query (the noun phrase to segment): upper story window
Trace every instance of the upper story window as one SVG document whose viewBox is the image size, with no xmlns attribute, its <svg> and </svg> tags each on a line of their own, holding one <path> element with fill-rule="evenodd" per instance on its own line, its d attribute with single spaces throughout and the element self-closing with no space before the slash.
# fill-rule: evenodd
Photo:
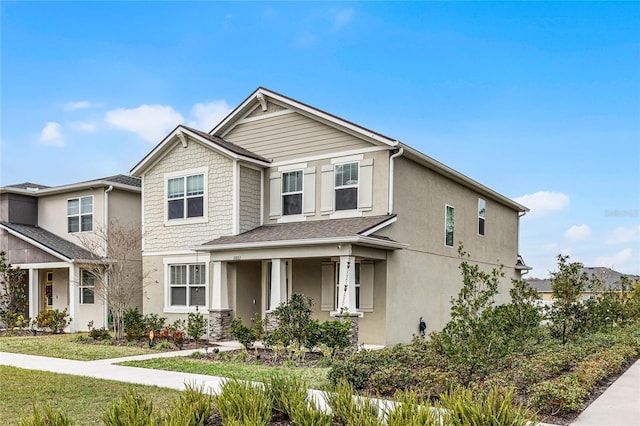
<svg viewBox="0 0 640 426">
<path fill-rule="evenodd" d="M 486 203 L 484 199 L 479 198 L 478 201 L 478 235 L 484 236 L 485 234 L 485 230 L 486 208 Z"/>
<path fill-rule="evenodd" d="M 335 182 L 334 186 L 335 192 L 335 211 L 346 210 L 355 210 L 358 206 L 358 176 L 359 162 L 349 162 L 351 163 L 337 164 L 335 165 L 334 176 Z"/>
<path fill-rule="evenodd" d="M 282 215 L 297 215 L 302 214 L 303 181 L 303 170 L 295 170 L 297 171 L 283 172 L 282 175 Z"/>
<path fill-rule="evenodd" d="M 206 306 L 206 266 L 203 262 L 196 264 L 185 264 L 169 265 L 169 304 L 174 307 Z"/>
<path fill-rule="evenodd" d="M 81 271 L 80 293 L 80 297 L 79 304 L 94 304 L 94 300 L 95 280 L 95 276 L 90 272 L 86 270 Z"/>
<path fill-rule="evenodd" d="M 204 216 L 204 174 L 193 174 L 195 175 L 177 177 L 168 179 L 167 183 L 168 219 L 186 219 Z"/>
<path fill-rule="evenodd" d="M 448 247 L 453 247 L 454 243 L 454 210 L 455 210 L 453 206 L 446 205 L 445 210 L 445 245 Z"/>
<path fill-rule="evenodd" d="M 87 196 L 83 197 L 77 198 L 67 200 L 68 233 L 92 231 L 93 229 L 93 196 Z"/>
</svg>

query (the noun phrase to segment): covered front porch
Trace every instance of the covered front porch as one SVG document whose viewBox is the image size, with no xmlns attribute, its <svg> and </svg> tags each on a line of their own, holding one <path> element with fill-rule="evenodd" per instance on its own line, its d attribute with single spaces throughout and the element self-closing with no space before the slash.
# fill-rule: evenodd
<svg viewBox="0 0 640 426">
<path fill-rule="evenodd" d="M 280 225 L 265 226 L 238 236 L 220 238 L 197 248 L 198 252 L 207 252 L 210 261 L 211 283 L 209 338 L 215 341 L 229 339 L 228 326 L 233 317 L 240 317 L 248 325 L 255 314 L 265 319 L 280 304 L 287 301 L 292 294 L 303 294 L 313 300 L 313 316 L 320 321 L 347 315 L 358 322 L 358 342 L 362 344 L 385 344 L 387 261 L 389 254 L 406 245 L 387 239 L 361 234 L 362 219 L 353 222 L 355 229 L 342 230 L 343 235 L 317 236 L 313 238 L 295 239 L 291 234 L 295 229 L 286 230 Z M 325 233 L 331 233 L 332 229 L 326 225 L 338 221 L 319 221 L 298 226 L 299 230 L 308 232 L 309 228 L 325 225 Z M 368 220 L 367 225 L 380 223 L 382 219 Z M 277 232 L 281 238 L 268 240 Z"/>
</svg>

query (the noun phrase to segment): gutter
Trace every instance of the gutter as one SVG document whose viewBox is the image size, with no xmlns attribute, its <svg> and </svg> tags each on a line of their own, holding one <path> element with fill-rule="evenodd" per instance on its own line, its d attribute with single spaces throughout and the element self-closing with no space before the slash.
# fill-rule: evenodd
<svg viewBox="0 0 640 426">
<path fill-rule="evenodd" d="M 380 239 L 366 236 L 359 235 L 350 237 L 337 237 L 300 240 L 261 241 L 257 242 L 235 243 L 228 244 L 206 245 L 191 247 L 190 249 L 196 251 L 220 251 L 284 247 L 293 247 L 308 246 L 328 244 L 351 243 L 390 249 L 405 249 L 410 246 L 407 244 L 393 241 L 381 240 Z"/>
<path fill-rule="evenodd" d="M 389 163 L 389 173 L 388 206 L 388 210 L 387 214 L 389 215 L 393 214 L 393 205 L 394 197 L 393 199 L 394 193 L 393 189 L 394 187 L 394 160 L 399 157 L 403 155 L 404 151 L 404 147 L 400 147 L 398 151 L 394 154 L 390 156 Z"/>
</svg>

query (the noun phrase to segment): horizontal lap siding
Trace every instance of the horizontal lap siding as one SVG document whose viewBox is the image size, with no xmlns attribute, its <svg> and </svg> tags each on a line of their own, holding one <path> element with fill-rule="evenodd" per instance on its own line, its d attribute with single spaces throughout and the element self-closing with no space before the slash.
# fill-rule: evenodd
<svg viewBox="0 0 640 426">
<path fill-rule="evenodd" d="M 345 133 L 296 113 L 292 113 L 264 119 L 237 125 L 230 133 L 226 135 L 225 139 L 262 156 L 277 161 L 285 160 L 297 157 L 302 157 L 334 152 L 371 147 L 370 144 Z"/>
</svg>

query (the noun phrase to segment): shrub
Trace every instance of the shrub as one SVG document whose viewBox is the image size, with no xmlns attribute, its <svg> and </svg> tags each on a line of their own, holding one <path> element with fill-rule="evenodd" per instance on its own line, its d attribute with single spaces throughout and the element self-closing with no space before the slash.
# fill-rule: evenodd
<svg viewBox="0 0 640 426">
<path fill-rule="evenodd" d="M 92 339 L 97 340 L 110 340 L 112 337 L 109 331 L 103 328 L 97 329 L 96 330 L 95 328 L 90 330 L 89 335 Z"/>
<path fill-rule="evenodd" d="M 124 318 L 124 330 L 126 339 L 130 341 L 137 340 L 141 338 L 145 335 L 146 329 L 143 319 L 142 315 L 139 311 L 137 307 L 133 308 L 130 308 L 125 311 Z"/>
<path fill-rule="evenodd" d="M 49 329 L 55 334 L 62 333 L 64 329 L 70 324 L 71 320 L 67 313 L 66 307 L 63 311 L 56 310 L 44 310 L 40 312 L 36 318 L 35 323 L 38 328 L 45 329 Z"/>
<path fill-rule="evenodd" d="M 332 349 L 332 354 L 340 350 L 348 348 L 351 344 L 350 335 L 351 329 L 351 325 L 349 321 L 337 320 L 331 320 L 329 321 L 324 321 L 320 326 L 320 335 L 319 342 L 324 344 L 328 347 Z"/>
<path fill-rule="evenodd" d="M 74 424 L 65 413 L 58 409 L 54 411 L 48 406 L 44 406 L 42 414 L 35 404 L 33 407 L 33 415 L 29 417 L 22 413 L 18 422 L 18 426 L 69 426 Z"/>
<path fill-rule="evenodd" d="M 23 280 L 25 271 L 15 267 L 5 261 L 5 252 L 0 251 L 0 323 L 4 323 L 4 325 L 8 330 L 15 326 L 19 314 L 26 315 L 28 302 L 25 284 Z"/>
<path fill-rule="evenodd" d="M 260 385 L 250 383 L 232 379 L 226 381 L 222 386 L 221 393 L 214 398 L 216 408 L 221 415 L 224 424 L 253 425 L 267 424 L 270 420 L 272 416 L 272 404 L 265 389 Z"/>
<path fill-rule="evenodd" d="M 245 326 L 240 317 L 234 317 L 230 325 L 229 332 L 233 338 L 242 344 L 247 350 L 251 348 L 253 344 L 256 340 L 256 336 L 255 331 L 251 328 Z"/>
<path fill-rule="evenodd" d="M 194 313 L 189 313 L 187 323 L 187 332 L 190 337 L 195 340 L 199 340 L 206 332 L 207 325 L 206 320 L 202 314 L 198 312 Z"/>
<path fill-rule="evenodd" d="M 157 314 L 153 313 L 142 316 L 142 325 L 146 333 L 152 330 L 156 333 L 160 333 L 165 325 L 166 317 L 161 317 Z"/>
<path fill-rule="evenodd" d="M 470 389 L 457 387 L 442 395 L 441 394 L 442 408 L 447 411 L 443 415 L 443 423 L 447 425 L 456 426 L 478 425 L 489 426 L 500 426 L 504 425 L 525 426 L 535 422 L 534 416 L 521 404 L 515 404 L 512 390 L 504 391 L 493 389 L 486 394 L 481 394 L 474 397 Z"/>
<path fill-rule="evenodd" d="M 381 395 L 391 395 L 397 390 L 402 390 L 413 386 L 417 383 L 417 379 L 414 373 L 407 366 L 401 365 L 387 367 L 373 371 L 369 377 L 369 381 L 370 389 L 374 392 Z"/>
<path fill-rule="evenodd" d="M 140 426 L 153 425 L 153 403 L 147 400 L 132 388 L 109 406 L 105 411 L 102 417 L 105 426 L 129 426 L 133 425 Z"/>
<path fill-rule="evenodd" d="M 356 389 L 362 389 L 364 388 L 369 376 L 369 369 L 362 365 L 357 363 L 352 356 L 341 360 L 335 360 L 327 376 L 330 381 L 333 385 L 337 385 L 342 380 L 344 380 Z"/>
<path fill-rule="evenodd" d="M 319 335 L 319 325 L 318 321 L 311 318 L 313 300 L 300 294 L 293 294 L 287 302 L 281 304 L 274 310 L 273 315 L 278 319 L 278 325 L 275 330 L 271 333 L 268 340 L 270 344 L 281 344 L 286 347 L 292 344 L 298 347 L 302 346 L 311 349 L 318 343 Z"/>
<path fill-rule="evenodd" d="M 584 399 L 588 394 L 587 390 L 573 373 L 555 379 L 543 381 L 533 385 L 530 391 L 530 404 L 541 413 L 551 415 L 555 415 L 561 413 L 567 413 L 578 410 L 581 406 Z"/>
<path fill-rule="evenodd" d="M 190 384 L 186 384 L 185 389 L 172 404 L 160 423 L 161 425 L 172 426 L 178 425 L 185 426 L 205 426 L 211 414 L 213 403 L 213 398 L 211 394 L 205 393 L 203 387 L 197 388 Z"/>
</svg>

